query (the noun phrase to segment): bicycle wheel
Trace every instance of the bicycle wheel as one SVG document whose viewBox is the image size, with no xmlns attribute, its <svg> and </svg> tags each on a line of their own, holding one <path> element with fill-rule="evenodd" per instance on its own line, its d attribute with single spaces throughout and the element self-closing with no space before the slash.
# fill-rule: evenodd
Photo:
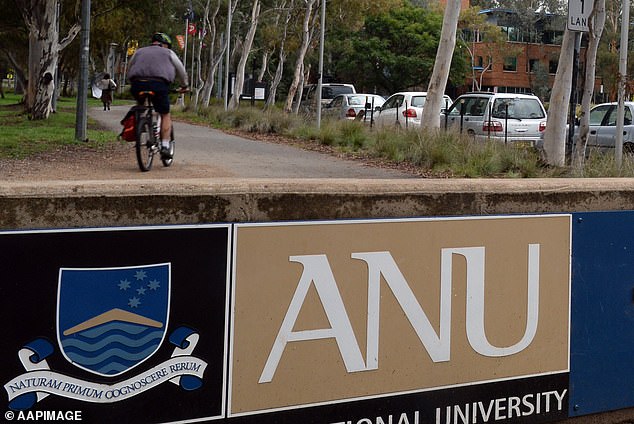
<svg viewBox="0 0 634 424">
<path fill-rule="evenodd" d="M 151 170 L 154 155 L 158 150 L 150 119 L 144 116 L 139 118 L 137 129 L 136 154 L 138 165 L 141 171 L 145 172 Z"/>
<path fill-rule="evenodd" d="M 162 162 L 165 167 L 169 167 L 173 162 L 175 147 L 174 135 L 174 131 L 173 126 L 171 130 L 170 141 L 170 145 L 169 150 L 171 158 L 167 159 L 161 158 Z"/>
</svg>

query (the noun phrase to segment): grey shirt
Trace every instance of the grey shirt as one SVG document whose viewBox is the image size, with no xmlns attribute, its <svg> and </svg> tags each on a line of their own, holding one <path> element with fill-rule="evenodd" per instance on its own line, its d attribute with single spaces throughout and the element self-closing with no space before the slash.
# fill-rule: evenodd
<svg viewBox="0 0 634 424">
<path fill-rule="evenodd" d="M 137 79 L 148 78 L 158 78 L 170 83 L 174 82 L 176 76 L 183 86 L 188 86 L 188 79 L 185 67 L 174 51 L 170 49 L 162 47 L 158 45 L 152 45 L 138 49 L 130 60 L 127 76 L 130 81 Z"/>
</svg>

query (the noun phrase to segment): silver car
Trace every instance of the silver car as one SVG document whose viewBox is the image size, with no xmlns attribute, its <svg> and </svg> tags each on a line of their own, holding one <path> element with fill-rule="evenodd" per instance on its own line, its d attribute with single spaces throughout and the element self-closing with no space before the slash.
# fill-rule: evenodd
<svg viewBox="0 0 634 424">
<path fill-rule="evenodd" d="M 456 130 L 469 135 L 478 141 L 491 140 L 508 143 L 512 143 L 517 146 L 526 146 L 535 147 L 545 129 L 547 116 L 543 105 L 537 96 L 525 94 L 505 93 L 470 93 L 459 96 L 441 119 L 445 121 L 446 128 Z"/>
<path fill-rule="evenodd" d="M 617 114 L 618 112 L 617 103 L 605 103 L 594 106 L 590 111 L 589 126 L 589 132 L 587 146 L 587 153 L 594 149 L 604 152 L 613 151 L 615 145 Z M 634 114 L 634 102 L 625 102 L 624 114 L 623 139 L 623 152 L 629 154 L 634 154 L 634 126 L 632 123 L 632 117 Z"/>
<path fill-rule="evenodd" d="M 356 120 L 354 119 L 369 121 L 378 108 L 382 106 L 385 100 L 382 96 L 371 94 L 364 94 L 342 94 L 338 95 L 327 105 L 322 110 L 322 116 L 339 119 Z"/>
<path fill-rule="evenodd" d="M 357 92 L 353 84 L 333 83 L 322 83 L 321 104 L 322 107 L 331 102 L 334 97 L 340 94 L 353 94 Z M 301 109 L 307 112 L 312 112 L 316 111 L 316 106 L 317 84 L 310 84 L 304 87 L 301 103 Z"/>
</svg>

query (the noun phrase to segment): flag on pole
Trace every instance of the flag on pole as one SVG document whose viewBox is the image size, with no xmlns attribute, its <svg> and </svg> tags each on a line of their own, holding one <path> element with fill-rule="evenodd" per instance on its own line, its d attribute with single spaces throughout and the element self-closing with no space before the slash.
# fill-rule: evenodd
<svg viewBox="0 0 634 424">
<path fill-rule="evenodd" d="M 184 49 L 185 44 L 184 43 L 184 36 L 182 35 L 176 35 L 176 39 L 179 46 L 181 50 Z"/>
</svg>

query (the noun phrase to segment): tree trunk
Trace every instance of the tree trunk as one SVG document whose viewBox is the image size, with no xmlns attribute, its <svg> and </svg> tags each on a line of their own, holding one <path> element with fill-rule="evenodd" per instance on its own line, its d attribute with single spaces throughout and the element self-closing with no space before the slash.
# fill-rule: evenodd
<svg viewBox="0 0 634 424">
<path fill-rule="evenodd" d="M 286 13 L 283 29 L 282 37 L 280 43 L 278 55 L 278 63 L 274 78 L 270 85 L 267 99 L 265 105 L 265 110 L 270 108 L 275 105 L 277 89 L 283 76 L 283 72 L 287 54 L 285 48 L 285 42 L 286 44 L 288 25 L 291 18 L 291 12 L 294 5 L 294 1 L 291 1 Z M 280 10 L 286 7 L 286 2 L 283 1 L 279 6 Z M 279 24 L 279 15 L 277 21 Z"/>
<path fill-rule="evenodd" d="M 243 43 L 243 48 L 241 57 L 236 70 L 236 78 L 234 86 L 234 91 L 228 106 L 228 110 L 235 110 L 239 107 L 240 96 L 242 92 L 244 84 L 244 77 L 246 65 L 253 42 L 258 23 L 260 8 L 260 0 L 254 0 L 253 5 L 251 19 L 251 25 Z"/>
<path fill-rule="evenodd" d="M 33 120 L 47 119 L 51 111 L 51 105 L 54 83 L 50 77 L 54 75 L 58 60 L 58 34 L 56 25 L 57 19 L 57 10 L 55 1 L 37 4 L 31 12 L 30 20 L 27 25 L 29 29 L 29 75 L 27 89 L 27 108 Z"/>
<path fill-rule="evenodd" d="M 31 0 L 17 3 L 29 32 L 29 74 L 26 95 L 26 108 L 33 120 L 47 119 L 52 109 L 51 107 L 54 90 L 54 77 L 58 62 L 60 51 L 71 42 L 79 32 L 81 26 L 77 23 L 71 28 L 66 38 L 60 42 L 57 25 L 58 19 L 57 0 Z"/>
<path fill-rule="evenodd" d="M 294 100 L 303 75 L 303 67 L 304 59 L 312 37 L 312 32 L 310 28 L 311 18 L 312 13 L 316 0 L 305 0 L 306 6 L 302 29 L 302 43 L 298 52 L 295 67 L 293 78 L 289 89 L 284 110 L 289 113 L 293 112 L 293 102 Z M 301 97 L 297 99 L 297 105 L 301 101 Z"/>
<path fill-rule="evenodd" d="M 574 49 L 574 33 L 566 29 L 563 37 L 557 70 L 551 94 L 546 128 L 544 132 L 544 151 L 547 163 L 554 166 L 565 166 L 566 125 L 572 84 L 573 59 Z"/>
<path fill-rule="evenodd" d="M 209 57 L 207 77 L 203 89 L 201 103 L 204 107 L 208 107 L 210 102 L 211 95 L 215 82 L 215 75 L 219 64 L 223 57 L 226 47 L 226 45 L 221 37 L 219 48 L 219 50 L 216 54 L 215 44 L 216 46 L 216 36 L 217 32 L 216 27 L 216 19 L 220 6 L 220 1 L 218 1 L 210 19 L 207 13 L 205 19 L 209 23 L 211 39 L 209 49 Z"/>
<path fill-rule="evenodd" d="M 448 0 L 445 7 L 441 36 L 437 50 L 436 59 L 428 87 L 426 100 L 421 123 L 424 129 L 438 129 L 440 126 L 440 111 L 442 107 L 442 101 L 447 82 L 456 41 L 456 33 L 461 4 L 460 0 Z"/>
<path fill-rule="evenodd" d="M 298 114 L 301 103 L 301 99 L 303 96 L 303 90 L 306 83 L 309 79 L 311 70 L 311 64 L 307 65 L 308 69 L 306 71 L 306 65 L 302 63 L 301 70 L 303 77 L 300 81 L 297 91 L 297 100 L 293 107 L 293 113 Z M 318 107 L 322 107 L 319 104 Z"/>
<path fill-rule="evenodd" d="M 269 109 L 275 104 L 276 98 L 276 93 L 282 78 L 283 74 L 284 67 L 284 63 L 286 59 L 286 54 L 284 50 L 280 50 L 278 58 L 278 64 L 275 75 L 271 84 L 269 88 L 269 91 L 265 106 L 265 109 Z"/>
<path fill-rule="evenodd" d="M 585 77 L 581 107 L 581 119 L 578 133 L 575 139 L 575 145 L 572 158 L 574 167 L 581 169 L 584 164 L 589 131 L 589 112 L 593 97 L 596 71 L 596 59 L 601 37 L 605 23 L 605 0 L 595 0 L 592 14 L 589 19 L 589 43 L 586 51 L 585 70 Z"/>
<path fill-rule="evenodd" d="M 265 51 L 262 55 L 262 65 L 258 74 L 256 81 L 261 82 L 264 80 L 264 76 L 266 73 L 268 65 L 269 57 L 271 53 L 270 51 Z"/>
</svg>

